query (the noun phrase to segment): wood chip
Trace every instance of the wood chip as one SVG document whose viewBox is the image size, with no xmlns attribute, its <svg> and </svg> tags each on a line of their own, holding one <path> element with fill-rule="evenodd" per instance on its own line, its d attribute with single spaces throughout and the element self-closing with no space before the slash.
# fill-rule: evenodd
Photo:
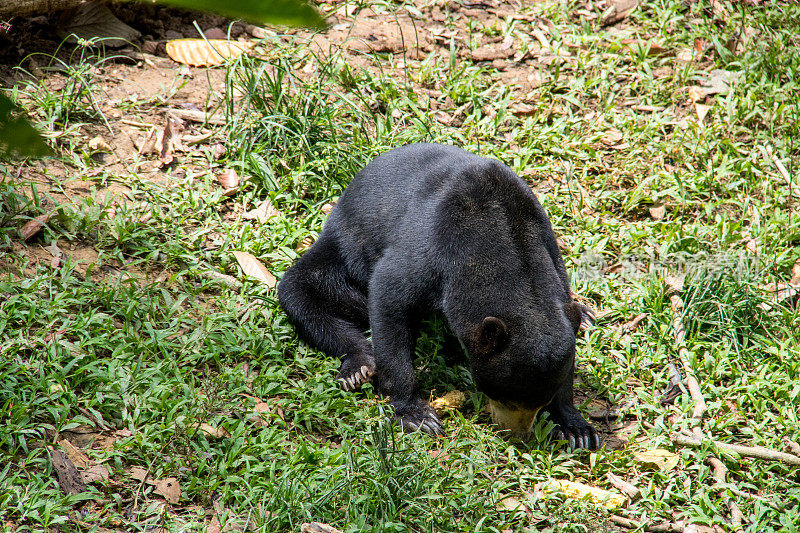
<svg viewBox="0 0 800 533">
<path fill-rule="evenodd" d="M 83 481 L 81 474 L 66 454 L 58 449 L 48 446 L 48 450 L 51 459 L 51 463 L 59 481 L 59 487 L 66 495 L 74 495 L 82 493 L 88 490 L 86 485 Z"/>
</svg>

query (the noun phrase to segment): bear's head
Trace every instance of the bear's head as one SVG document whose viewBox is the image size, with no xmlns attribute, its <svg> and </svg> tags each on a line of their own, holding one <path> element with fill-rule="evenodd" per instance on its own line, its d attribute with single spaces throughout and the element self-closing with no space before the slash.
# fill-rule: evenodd
<svg viewBox="0 0 800 533">
<path fill-rule="evenodd" d="M 551 402 L 571 372 L 574 365 L 576 334 L 588 321 L 584 314 L 591 311 L 574 301 L 566 305 L 554 307 L 545 311 L 510 314 L 506 316 L 488 316 L 472 328 L 471 334 L 462 340 L 469 356 L 472 374 L 478 388 L 488 396 L 491 416 L 496 425 L 521 438 L 528 437 L 537 412 Z"/>
</svg>

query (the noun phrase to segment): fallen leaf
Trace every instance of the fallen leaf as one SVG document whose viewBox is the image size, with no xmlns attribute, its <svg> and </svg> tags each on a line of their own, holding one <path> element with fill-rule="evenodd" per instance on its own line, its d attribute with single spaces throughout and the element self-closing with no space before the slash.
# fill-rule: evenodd
<svg viewBox="0 0 800 533">
<path fill-rule="evenodd" d="M 124 46 L 140 36 L 140 32 L 119 20 L 106 6 L 99 2 L 86 2 L 78 6 L 66 22 L 57 31 L 70 43 L 75 43 L 81 40 L 87 41 L 95 39 L 98 45 L 115 48 Z"/>
<path fill-rule="evenodd" d="M 183 129 L 183 121 L 176 117 L 167 114 L 166 118 L 167 122 L 161 137 L 160 160 L 162 167 L 172 163 L 174 159 L 174 153 L 180 142 L 180 135 Z"/>
<path fill-rule="evenodd" d="M 265 283 L 270 287 L 275 287 L 277 284 L 277 280 L 266 268 L 259 260 L 249 253 L 240 251 L 234 251 L 233 254 L 245 274 L 255 278 Z"/>
<path fill-rule="evenodd" d="M 695 103 L 695 109 L 698 119 L 698 124 L 702 124 L 707 115 L 709 111 L 713 106 L 701 104 L 699 103 Z"/>
<path fill-rule="evenodd" d="M 791 271 L 791 277 L 789 283 L 791 286 L 795 286 L 800 285 L 800 258 L 793 265 Z"/>
<path fill-rule="evenodd" d="M 624 505 L 626 498 L 618 493 L 581 483 L 565 480 L 559 480 L 553 479 L 540 485 L 540 490 L 547 492 L 562 492 L 568 496 L 575 499 L 587 499 L 595 503 L 603 505 L 608 509 L 615 509 Z"/>
<path fill-rule="evenodd" d="M 474 61 L 490 61 L 500 59 L 507 59 L 514 56 L 515 52 L 512 46 L 505 48 L 495 45 L 484 45 L 470 52 L 469 55 Z"/>
<path fill-rule="evenodd" d="M 233 168 L 228 168 L 216 176 L 217 180 L 224 189 L 229 190 L 238 187 L 240 183 L 240 179 L 237 173 Z"/>
<path fill-rule="evenodd" d="M 668 472 L 677 466 L 679 462 L 679 456 L 676 454 L 667 450 L 661 449 L 654 449 L 641 452 L 634 453 L 634 460 L 647 466 L 664 472 Z"/>
<path fill-rule="evenodd" d="M 300 533 L 341 533 L 343 532 L 327 524 L 323 523 L 315 522 L 305 523 L 301 524 Z"/>
<path fill-rule="evenodd" d="M 98 481 L 108 481 L 110 478 L 109 470 L 105 465 L 101 464 L 97 464 L 90 467 L 82 472 L 83 481 L 88 484 Z"/>
<path fill-rule="evenodd" d="M 212 147 L 212 154 L 215 160 L 220 158 L 227 152 L 227 148 L 221 143 L 215 143 Z"/>
<path fill-rule="evenodd" d="M 223 428 L 218 428 L 206 423 L 201 423 L 198 429 L 210 437 L 217 439 L 227 438 L 230 437 L 230 433 Z"/>
<path fill-rule="evenodd" d="M 752 238 L 744 238 L 743 241 L 746 250 L 753 254 L 758 254 L 758 245 L 756 240 Z"/>
<path fill-rule="evenodd" d="M 88 468 L 91 462 L 86 454 L 79 448 L 66 439 L 63 439 L 58 442 L 61 447 L 64 448 L 66 454 L 70 460 L 77 468 L 82 469 Z"/>
<path fill-rule="evenodd" d="M 44 226 L 51 216 L 50 214 L 43 214 L 32 219 L 25 223 L 20 229 L 20 234 L 25 242 L 38 233 Z"/>
<path fill-rule="evenodd" d="M 666 209 L 665 205 L 658 205 L 658 204 L 648 208 L 649 213 L 651 217 L 655 220 L 662 220 L 665 215 Z"/>
<path fill-rule="evenodd" d="M 148 474 L 148 470 L 137 466 L 132 466 L 130 472 L 130 476 L 134 479 L 139 481 L 143 481 Z M 150 479 L 147 480 L 150 481 Z"/>
<path fill-rule="evenodd" d="M 638 6 L 638 0 L 613 0 L 610 2 L 611 6 L 601 17 L 601 22 L 602 26 L 612 25 L 622 21 Z"/>
<path fill-rule="evenodd" d="M 498 511 L 516 511 L 525 510 L 526 506 L 522 502 L 520 499 L 514 496 L 505 496 L 499 500 L 496 507 Z"/>
<path fill-rule="evenodd" d="M 444 410 L 461 409 L 466 402 L 467 396 L 464 392 L 457 390 L 446 392 L 442 397 L 434 399 L 431 403 L 431 406 L 438 410 Z"/>
<path fill-rule="evenodd" d="M 243 218 L 247 220 L 256 220 L 260 224 L 264 224 L 268 222 L 270 218 L 279 215 L 279 211 L 274 207 L 269 199 L 266 199 L 258 204 L 256 208 L 243 214 Z"/>
<path fill-rule="evenodd" d="M 608 146 L 614 145 L 623 139 L 623 135 L 618 129 L 614 128 L 610 128 L 605 131 L 603 136 L 601 140 L 602 143 Z"/>
<path fill-rule="evenodd" d="M 205 533 L 221 533 L 222 527 L 216 514 L 211 518 L 205 530 Z"/>
<path fill-rule="evenodd" d="M 52 257 L 50 264 L 51 268 L 58 268 L 60 265 L 63 257 L 63 253 L 55 243 L 43 248 L 50 253 Z"/>
<path fill-rule="evenodd" d="M 175 477 L 169 477 L 157 480 L 153 483 L 155 486 L 154 492 L 159 495 L 163 496 L 167 501 L 173 504 L 179 503 L 181 494 L 180 485 Z"/>
<path fill-rule="evenodd" d="M 337 202 L 336 201 L 332 201 L 323 205 L 321 208 L 321 210 L 325 215 L 329 215 L 333 209 Z"/>
<path fill-rule="evenodd" d="M 247 42 L 231 41 L 220 39 L 175 39 L 167 42 L 166 51 L 170 58 L 177 62 L 193 66 L 211 66 L 220 65 L 228 59 L 236 58 L 249 49 L 253 47 L 255 43 Z"/>
</svg>

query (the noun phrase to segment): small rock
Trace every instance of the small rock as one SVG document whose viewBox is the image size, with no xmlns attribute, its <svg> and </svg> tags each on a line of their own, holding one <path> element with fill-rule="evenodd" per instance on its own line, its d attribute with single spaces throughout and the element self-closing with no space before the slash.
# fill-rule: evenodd
<svg viewBox="0 0 800 533">
<path fill-rule="evenodd" d="M 204 34 L 207 39 L 222 39 L 224 40 L 228 38 L 228 36 L 226 32 L 217 27 L 212 27 L 205 30 Z"/>
</svg>

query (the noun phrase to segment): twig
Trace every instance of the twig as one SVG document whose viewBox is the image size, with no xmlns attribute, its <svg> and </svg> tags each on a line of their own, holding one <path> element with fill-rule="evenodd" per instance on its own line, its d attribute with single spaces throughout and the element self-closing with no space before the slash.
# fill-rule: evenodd
<svg viewBox="0 0 800 533">
<path fill-rule="evenodd" d="M 690 362 L 690 353 L 684 342 L 685 332 L 681 319 L 683 308 L 683 302 L 676 290 L 670 297 L 670 301 L 673 311 L 673 326 L 675 337 L 675 341 L 678 348 L 678 356 L 686 376 L 686 381 L 691 397 L 695 404 L 692 415 L 696 422 L 693 431 L 699 436 L 703 435 L 699 423 L 707 411 L 707 407 L 705 402 L 698 381 L 693 374 Z M 682 279 L 680 283 L 682 286 Z"/>
<path fill-rule="evenodd" d="M 631 501 L 635 501 L 641 497 L 641 492 L 639 488 L 616 475 L 610 472 L 607 472 L 606 477 L 611 484 L 626 495 Z"/>
<path fill-rule="evenodd" d="M 240 281 L 233 277 L 210 269 L 208 270 L 199 271 L 199 275 L 206 278 L 221 282 L 222 283 L 233 289 L 240 289 L 242 285 Z"/>
<path fill-rule="evenodd" d="M 677 533 L 681 533 L 685 530 L 678 525 L 670 522 L 665 522 L 654 524 L 640 522 L 616 515 L 611 515 L 610 520 L 616 525 L 632 530 L 644 528 L 644 530 L 654 532 Z"/>
<path fill-rule="evenodd" d="M 173 116 L 181 119 L 193 122 L 213 124 L 214 125 L 225 125 L 227 120 L 217 115 L 209 115 L 205 112 L 186 109 L 171 108 L 166 112 Z"/>
<path fill-rule="evenodd" d="M 732 528 L 735 531 L 742 530 L 743 516 L 736 502 L 726 494 L 723 494 L 723 499 L 725 503 L 729 508 L 731 517 L 730 520 Z M 711 465 L 714 470 L 714 476 L 718 484 L 725 484 L 726 482 L 727 467 L 716 457 L 710 456 L 706 460 Z"/>
<path fill-rule="evenodd" d="M 795 466 L 800 466 L 800 457 L 788 453 L 782 452 L 759 446 L 747 446 L 725 443 L 713 440 L 705 436 L 701 437 L 694 435 L 689 435 L 682 433 L 677 433 L 672 435 L 672 441 L 680 445 L 698 447 L 707 442 L 712 444 L 721 450 L 736 453 L 742 456 L 765 460 L 776 461 Z"/>
</svg>

